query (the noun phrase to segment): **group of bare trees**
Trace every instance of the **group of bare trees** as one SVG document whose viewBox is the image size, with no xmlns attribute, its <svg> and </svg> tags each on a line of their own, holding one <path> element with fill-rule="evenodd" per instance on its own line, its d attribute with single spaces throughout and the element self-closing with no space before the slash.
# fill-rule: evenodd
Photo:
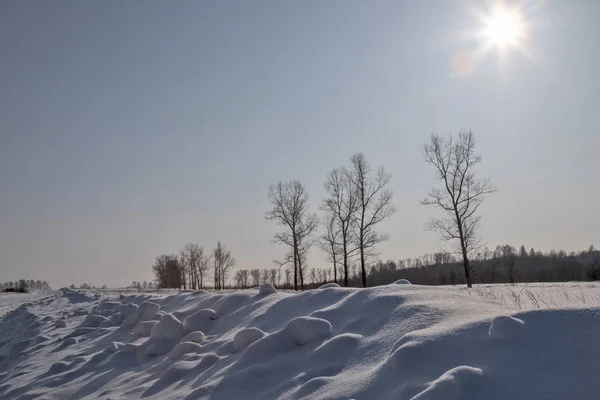
<svg viewBox="0 0 600 400">
<path fill-rule="evenodd" d="M 241 269 L 237 271 L 234 277 L 234 288 L 241 289 L 256 287 L 262 284 L 267 283 L 281 289 L 291 289 L 294 287 L 293 282 L 293 266 L 288 268 L 252 269 Z M 323 284 L 331 281 L 331 269 L 320 269 L 312 268 L 305 273 L 304 282 L 305 287 Z"/>
<path fill-rule="evenodd" d="M 157 286 L 161 288 L 171 288 L 201 290 L 209 285 L 209 274 L 212 268 L 214 281 L 212 287 L 217 290 L 225 288 L 227 278 L 236 263 L 236 259 L 232 255 L 231 250 L 227 249 L 219 240 L 216 247 L 211 253 L 205 252 L 204 248 L 194 243 L 189 243 L 184 246 L 179 254 L 162 254 L 156 258 L 152 268 Z"/>
<path fill-rule="evenodd" d="M 32 290 L 51 290 L 50 285 L 46 281 L 21 279 L 17 281 L 12 281 L 0 283 L 0 291 L 7 292 L 19 292 L 23 293 Z"/>
<path fill-rule="evenodd" d="M 343 278 L 344 286 L 349 286 L 350 268 L 355 262 L 359 266 L 362 286 L 367 287 L 368 262 L 376 253 L 375 246 L 388 239 L 388 235 L 377 232 L 377 225 L 395 213 L 396 209 L 392 203 L 393 192 L 388 188 L 392 176 L 382 167 L 373 170 L 363 153 L 356 153 L 351 157 L 349 165 L 335 168 L 328 173 L 325 184 L 325 196 L 319 208 L 325 213 L 321 220 L 325 232 L 316 240 L 321 248 L 327 255 L 327 260 L 333 264 L 333 281 Z M 445 137 L 434 134 L 424 146 L 424 160 L 434 167 L 440 186 L 432 189 L 421 204 L 438 207 L 442 215 L 432 219 L 426 227 L 439 231 L 443 240 L 451 243 L 446 252 L 461 255 L 465 279 L 468 286 L 472 286 L 470 257 L 485 244 L 479 231 L 480 216 L 477 212 L 486 197 L 497 190 L 488 180 L 482 180 L 475 177 L 474 168 L 483 158 L 475 152 L 475 138 L 471 131 Z M 288 250 L 283 260 L 276 262 L 280 266 L 293 265 L 294 287 L 304 289 L 306 256 L 314 241 L 313 235 L 320 224 L 316 214 L 308 212 L 308 192 L 298 180 L 286 182 L 280 182 L 270 187 L 268 192 L 271 208 L 265 215 L 266 219 L 276 223 L 284 229 L 274 236 L 273 242 L 286 246 Z M 338 267 L 341 263 L 341 277 L 338 277 Z"/>
<path fill-rule="evenodd" d="M 374 247 L 379 243 L 387 239 L 387 235 L 378 233 L 375 229 L 376 225 L 394 213 L 396 208 L 391 204 L 393 192 L 387 188 L 392 176 L 381 167 L 374 172 L 363 153 L 356 153 L 351 158 L 350 165 L 333 169 L 328 175 L 325 183 L 326 197 L 322 202 L 321 209 L 325 214 L 322 220 L 325 232 L 318 240 L 319 245 L 333 264 L 333 281 L 337 282 L 338 263 L 342 265 L 344 284 L 348 285 L 350 263 L 356 258 L 360 267 L 363 286 L 367 285 L 367 259 L 375 254 Z M 281 267 L 289 264 L 293 265 L 294 289 L 298 290 L 298 280 L 303 291 L 305 283 L 306 258 L 308 251 L 315 242 L 313 235 L 319 226 L 319 220 L 316 214 L 308 212 L 308 201 L 309 197 L 305 188 L 299 181 L 280 182 L 270 187 L 268 193 L 272 208 L 267 211 L 265 217 L 283 227 L 283 231 L 274 236 L 273 242 L 285 245 L 289 249 L 282 261 L 276 262 Z"/>
</svg>

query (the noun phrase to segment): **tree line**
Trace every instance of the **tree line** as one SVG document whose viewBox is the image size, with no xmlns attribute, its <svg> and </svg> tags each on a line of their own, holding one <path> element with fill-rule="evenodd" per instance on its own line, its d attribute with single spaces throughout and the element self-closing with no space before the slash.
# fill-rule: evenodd
<svg viewBox="0 0 600 400">
<path fill-rule="evenodd" d="M 24 293 L 30 290 L 51 290 L 50 285 L 46 281 L 21 279 L 17 281 L 12 281 L 0 283 L 0 291 L 7 292 L 19 292 Z"/>
<path fill-rule="evenodd" d="M 595 281 L 600 280 L 600 251 L 595 250 L 593 245 L 585 251 L 567 253 L 563 250 L 544 252 L 532 249 L 528 250 L 522 245 L 518 250 L 510 245 L 501 245 L 492 250 L 486 247 L 474 254 L 471 264 L 472 269 L 471 278 L 473 283 L 484 284 L 503 283 L 514 284 L 524 282 L 554 282 L 577 281 Z M 434 285 L 453 285 L 466 283 L 466 278 L 462 270 L 463 266 L 461 260 L 452 256 L 448 257 L 446 253 L 435 253 L 420 257 L 394 261 L 379 261 L 373 265 L 369 275 L 369 285 L 376 285 L 386 284 L 399 279 L 407 279 L 415 284 Z"/>
<path fill-rule="evenodd" d="M 308 210 L 308 195 L 304 186 L 297 180 L 276 183 L 269 188 L 268 195 L 272 208 L 266 212 L 265 218 L 281 226 L 283 230 L 274 236 L 273 243 L 284 245 L 288 250 L 284 259 L 278 262 L 279 266 L 293 265 L 294 290 L 304 289 L 306 255 L 313 244 L 317 242 L 332 264 L 334 282 L 343 281 L 344 286 L 349 286 L 351 264 L 356 263 L 360 272 L 361 286 L 367 287 L 368 264 L 377 254 L 376 246 L 388 239 L 388 235 L 377 231 L 377 225 L 397 212 L 392 202 L 393 192 L 388 188 L 392 175 L 381 166 L 375 170 L 360 151 L 350 158 L 350 163 L 333 169 L 327 174 L 324 186 L 326 195 L 319 208 L 324 214 L 321 219 Z M 486 179 L 477 179 L 473 168 L 482 161 L 482 157 L 475 153 L 475 136 L 471 131 L 445 137 L 434 134 L 423 147 L 424 160 L 433 167 L 439 185 L 428 192 L 421 204 L 438 208 L 441 212 L 440 216 L 432 218 L 427 227 L 431 230 L 440 232 L 441 238 L 450 244 L 447 253 L 460 255 L 467 286 L 472 286 L 470 258 L 485 244 L 479 231 L 480 217 L 478 211 L 484 200 L 497 189 Z M 325 232 L 317 240 L 312 237 L 320 224 Z"/>
<path fill-rule="evenodd" d="M 210 252 L 205 251 L 203 246 L 193 243 L 186 244 L 178 254 L 162 254 L 156 258 L 152 270 L 155 277 L 156 285 L 160 288 L 169 288 L 201 290 L 210 287 L 216 290 L 220 290 L 226 287 L 228 277 L 236 264 L 236 260 L 229 249 L 219 241 L 215 249 Z M 209 282 L 209 275 L 212 271 L 213 282 Z"/>
<path fill-rule="evenodd" d="M 276 268 L 259 270 L 239 270 L 233 277 L 236 287 L 246 287 L 259 281 L 290 285 L 295 290 L 303 290 L 317 281 L 313 273 L 320 275 L 322 281 L 330 281 L 355 287 L 357 277 L 361 287 L 375 284 L 388 283 L 395 272 L 382 279 L 387 271 L 398 271 L 415 277 L 415 283 L 464 283 L 470 288 L 474 282 L 493 282 L 511 275 L 514 279 L 524 279 L 528 274 L 522 273 L 521 278 L 514 278 L 515 273 L 505 273 L 504 269 L 515 270 L 514 263 L 496 270 L 496 264 L 503 265 L 514 257 L 524 261 L 524 254 L 507 255 L 506 251 L 488 250 L 480 232 L 480 207 L 486 198 L 497 190 L 488 179 L 477 178 L 474 170 L 482 161 L 481 155 L 475 153 L 475 135 L 470 131 L 446 136 L 433 134 L 423 146 L 423 160 L 432 167 L 437 183 L 420 202 L 423 206 L 434 207 L 439 213 L 426 224 L 426 229 L 439 232 L 441 239 L 449 244 L 441 252 L 428 256 L 428 262 L 415 261 L 413 265 L 404 264 L 373 262 L 378 255 L 377 245 L 388 239 L 388 235 L 379 231 L 379 224 L 397 212 L 392 202 L 393 193 L 389 188 L 392 175 L 382 166 L 374 169 L 362 152 L 352 155 L 348 164 L 334 168 L 327 173 L 324 184 L 325 194 L 319 205 L 320 217 L 309 209 L 309 196 L 304 185 L 297 180 L 281 181 L 269 187 L 267 194 L 270 205 L 264 217 L 282 228 L 274 236 L 271 243 L 283 246 L 286 250 L 284 257 L 274 262 Z M 201 246 L 191 243 L 185 246 L 179 254 L 163 254 L 157 257 L 152 268 L 158 286 L 164 288 L 224 289 L 237 260 L 219 241 L 213 252 L 205 252 Z M 324 253 L 331 266 L 327 275 L 307 267 L 307 255 L 315 243 Z M 208 284 L 208 275 L 212 272 L 213 281 Z M 541 256 L 537 254 L 528 256 L 532 260 Z M 596 275 L 580 273 L 580 277 Z M 532 280 L 543 278 L 531 275 Z M 428 269 L 439 268 L 435 273 Z"/>
</svg>

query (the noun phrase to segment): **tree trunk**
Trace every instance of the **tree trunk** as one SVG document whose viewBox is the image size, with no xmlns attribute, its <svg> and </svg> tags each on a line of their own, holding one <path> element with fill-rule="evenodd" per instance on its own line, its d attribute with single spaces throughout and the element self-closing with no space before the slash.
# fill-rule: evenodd
<svg viewBox="0 0 600 400">
<path fill-rule="evenodd" d="M 344 239 L 343 247 L 344 253 L 344 283 L 345 287 L 348 287 L 349 282 L 348 281 L 348 259 L 347 246 L 346 239 Z"/>
<path fill-rule="evenodd" d="M 337 263 L 336 259 L 335 252 L 332 252 L 333 258 L 334 276 L 334 282 L 337 283 Z"/>
<path fill-rule="evenodd" d="M 297 246 L 298 248 L 297 242 L 295 237 L 295 235 L 293 239 L 294 265 L 294 290 L 297 291 L 298 289 L 298 257 Z"/>
</svg>

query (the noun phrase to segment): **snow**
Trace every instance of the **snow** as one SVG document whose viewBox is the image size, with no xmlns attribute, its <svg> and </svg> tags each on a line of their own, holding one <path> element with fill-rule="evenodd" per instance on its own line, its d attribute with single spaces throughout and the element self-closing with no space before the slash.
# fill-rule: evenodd
<svg viewBox="0 0 600 400">
<path fill-rule="evenodd" d="M 277 293 L 277 289 L 274 288 L 273 285 L 272 285 L 268 283 L 264 283 L 266 284 L 262 284 L 259 288 L 259 294 L 262 295 L 267 295 L 275 293 Z"/>
<path fill-rule="evenodd" d="M 206 337 L 204 333 L 200 331 L 194 331 L 185 336 L 182 340 L 182 342 L 187 342 L 202 343 L 206 338 Z"/>
<path fill-rule="evenodd" d="M 508 339 L 516 337 L 521 333 L 525 326 L 525 322 L 520 319 L 508 316 L 500 316 L 493 319 L 490 326 L 489 331 L 489 336 L 493 339 Z"/>
<path fill-rule="evenodd" d="M 158 323 L 153 326 L 151 330 L 151 337 L 157 339 L 181 340 L 184 331 L 183 324 L 175 317 L 171 314 L 165 314 Z"/>
<path fill-rule="evenodd" d="M 409 285 L 412 283 L 406 279 L 400 279 L 396 281 L 395 280 L 394 284 L 401 285 Z"/>
<path fill-rule="evenodd" d="M 339 284 L 335 283 L 328 283 L 323 285 L 322 285 L 318 288 L 320 289 L 337 288 L 341 287 L 340 286 Z"/>
<path fill-rule="evenodd" d="M 171 360 L 175 361 L 179 360 L 184 355 L 192 353 L 201 353 L 203 349 L 199 344 L 192 342 L 183 341 L 174 347 L 171 353 Z"/>
<path fill-rule="evenodd" d="M 183 324 L 184 331 L 187 333 L 197 331 L 207 332 L 212 325 L 212 321 L 217 320 L 218 318 L 215 311 L 211 309 L 203 309 L 184 319 Z"/>
<path fill-rule="evenodd" d="M 298 346 L 303 346 L 318 338 L 325 337 L 330 334 L 332 327 L 330 322 L 321 318 L 305 317 L 299 317 L 290 321 L 282 331 L 289 334 L 289 335 Z"/>
<path fill-rule="evenodd" d="M 265 332 L 257 328 L 249 328 L 239 331 L 234 337 L 234 347 L 236 351 L 240 352 L 246 349 L 249 345 L 266 336 Z"/>
<path fill-rule="evenodd" d="M 363 289 L 343 288 L 333 285 L 297 294 L 284 291 L 265 292 L 260 288 L 228 293 L 193 292 L 173 293 L 105 293 L 98 295 L 88 291 L 66 289 L 44 294 L 0 294 L 0 399 L 163 399 L 167 398 L 196 399 L 369 399 L 458 400 L 492 399 L 597 399 L 600 391 L 597 369 L 600 358 L 600 348 L 595 344 L 600 330 L 600 282 L 526 285 L 483 285 L 468 289 L 461 287 L 432 287 L 404 284 Z"/>
<path fill-rule="evenodd" d="M 158 324 L 158 321 L 142 321 L 137 324 L 134 329 L 134 336 L 137 338 L 146 337 L 150 336 L 152 328 L 154 327 L 154 325 Z"/>
</svg>

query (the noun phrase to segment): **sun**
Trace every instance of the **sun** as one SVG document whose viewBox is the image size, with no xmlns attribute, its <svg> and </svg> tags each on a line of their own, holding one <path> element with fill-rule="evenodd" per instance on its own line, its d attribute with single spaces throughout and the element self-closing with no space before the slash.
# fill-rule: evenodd
<svg viewBox="0 0 600 400">
<path fill-rule="evenodd" d="M 497 4 L 496 8 L 490 15 L 485 18 L 485 23 L 484 34 L 489 44 L 502 49 L 512 46 L 519 46 L 526 36 L 526 25 L 522 15 L 518 9 L 509 9 L 501 4 Z"/>
</svg>

